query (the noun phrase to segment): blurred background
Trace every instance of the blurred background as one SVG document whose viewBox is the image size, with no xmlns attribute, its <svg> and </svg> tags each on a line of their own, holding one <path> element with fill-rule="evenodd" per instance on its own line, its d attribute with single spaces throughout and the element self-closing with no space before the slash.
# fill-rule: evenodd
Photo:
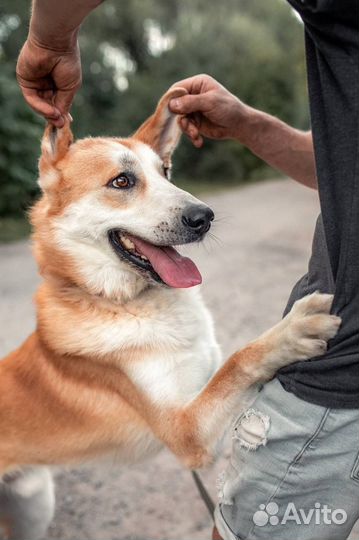
<svg viewBox="0 0 359 540">
<path fill-rule="evenodd" d="M 83 71 L 83 86 L 76 97 L 72 112 L 74 119 L 73 128 L 77 137 L 89 135 L 129 135 L 153 110 L 158 99 L 175 81 L 204 71 L 215 77 L 248 104 L 266 111 L 299 128 L 308 128 L 308 114 L 302 24 L 285 0 L 224 0 L 220 2 L 200 0 L 107 0 L 84 23 L 80 36 Z M 15 71 L 17 56 L 27 34 L 31 0 L 0 0 L 0 241 L 9 241 L 26 235 L 29 229 L 23 214 L 37 195 L 36 172 L 43 122 L 26 106 L 16 82 Z M 235 142 L 207 142 L 200 152 L 184 139 L 175 157 L 175 182 L 193 191 L 217 190 L 228 185 L 254 181 L 273 176 L 273 172 L 247 150 Z"/>
</svg>

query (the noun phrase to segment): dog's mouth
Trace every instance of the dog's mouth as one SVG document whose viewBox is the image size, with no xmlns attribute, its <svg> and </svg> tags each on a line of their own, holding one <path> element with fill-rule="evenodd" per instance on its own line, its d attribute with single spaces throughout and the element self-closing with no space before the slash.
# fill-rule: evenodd
<svg viewBox="0 0 359 540">
<path fill-rule="evenodd" d="M 200 284 L 202 280 L 201 274 L 193 261 L 187 257 L 183 256 L 171 246 L 157 246 L 139 238 L 115 229 L 111 229 L 108 234 L 110 243 L 118 256 L 148 275 L 157 282 L 161 283 L 174 288 L 188 288 Z"/>
</svg>

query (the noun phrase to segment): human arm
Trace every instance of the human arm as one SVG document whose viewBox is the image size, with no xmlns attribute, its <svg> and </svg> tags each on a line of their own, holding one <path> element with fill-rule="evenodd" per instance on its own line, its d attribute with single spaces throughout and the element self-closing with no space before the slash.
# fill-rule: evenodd
<svg viewBox="0 0 359 540">
<path fill-rule="evenodd" d="M 26 102 L 38 113 L 42 115 L 59 128 L 64 125 L 64 117 L 69 111 L 75 94 L 81 84 L 81 63 L 78 42 L 78 35 L 80 26 L 85 17 L 100 4 L 103 0 L 33 0 L 32 11 L 28 37 L 19 55 L 17 66 L 17 78 Z"/>
<path fill-rule="evenodd" d="M 277 169 L 298 182 L 310 188 L 317 189 L 317 181 L 314 154 L 312 135 L 311 131 L 305 132 L 296 129 L 288 125 L 276 118 L 261 111 L 251 109 L 249 114 L 247 131 L 249 131 L 244 143 L 239 137 L 240 142 L 248 147 L 252 152 L 265 161 L 273 168 Z"/>
<path fill-rule="evenodd" d="M 235 139 L 247 147 L 255 154 L 270 165 L 299 182 L 311 188 L 317 188 L 316 174 L 313 145 L 311 132 L 304 132 L 291 127 L 273 116 L 248 106 L 227 90 L 214 79 L 206 75 L 200 75 L 175 83 L 175 86 L 185 87 L 189 95 L 170 101 L 170 107 L 172 111 L 183 116 L 180 121 L 182 129 L 190 138 L 195 146 L 202 147 L 204 137 L 215 139 Z"/>
</svg>

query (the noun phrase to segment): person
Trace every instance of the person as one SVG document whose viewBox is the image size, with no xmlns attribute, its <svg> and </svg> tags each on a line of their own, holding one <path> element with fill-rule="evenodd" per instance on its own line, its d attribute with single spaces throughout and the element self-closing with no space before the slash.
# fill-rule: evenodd
<svg viewBox="0 0 359 540">
<path fill-rule="evenodd" d="M 189 94 L 170 103 L 173 112 L 180 115 L 182 128 L 196 147 L 201 147 L 205 138 L 220 139 L 235 139 L 272 166 L 310 188 L 318 189 L 321 213 L 317 221 L 308 273 L 298 281 L 291 294 L 285 313 L 298 298 L 317 290 L 335 294 L 333 310 L 342 317 L 341 329 L 324 356 L 292 365 L 280 371 L 275 379 L 263 387 L 251 408 L 239 417 L 234 428 L 232 454 L 222 489 L 222 499 L 217 508 L 214 538 L 255 540 L 274 537 L 278 540 L 293 538 L 300 540 L 340 540 L 347 537 L 359 515 L 359 485 L 358 408 L 359 402 L 358 337 L 359 324 L 358 303 L 358 30 L 359 13 L 357 0 L 287 0 L 303 20 L 304 26 L 312 132 L 301 132 L 273 117 L 242 102 L 208 75 L 198 75 L 175 83 L 186 88 Z M 27 103 L 56 126 L 61 127 L 81 82 L 81 65 L 77 38 L 81 22 L 100 2 L 96 0 L 34 0 L 28 38 L 20 54 L 17 66 L 18 80 Z"/>
</svg>

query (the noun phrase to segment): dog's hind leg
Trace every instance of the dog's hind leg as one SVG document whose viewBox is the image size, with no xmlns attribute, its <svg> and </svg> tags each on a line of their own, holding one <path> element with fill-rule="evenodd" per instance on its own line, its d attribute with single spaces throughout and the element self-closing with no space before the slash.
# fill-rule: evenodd
<svg viewBox="0 0 359 540">
<path fill-rule="evenodd" d="M 0 526 L 4 535 L 0 537 L 10 540 L 38 540 L 44 537 L 54 514 L 55 497 L 54 494 L 54 485 L 50 471 L 44 467 L 29 467 L 6 474 L 3 477 L 0 481 Z"/>
</svg>

